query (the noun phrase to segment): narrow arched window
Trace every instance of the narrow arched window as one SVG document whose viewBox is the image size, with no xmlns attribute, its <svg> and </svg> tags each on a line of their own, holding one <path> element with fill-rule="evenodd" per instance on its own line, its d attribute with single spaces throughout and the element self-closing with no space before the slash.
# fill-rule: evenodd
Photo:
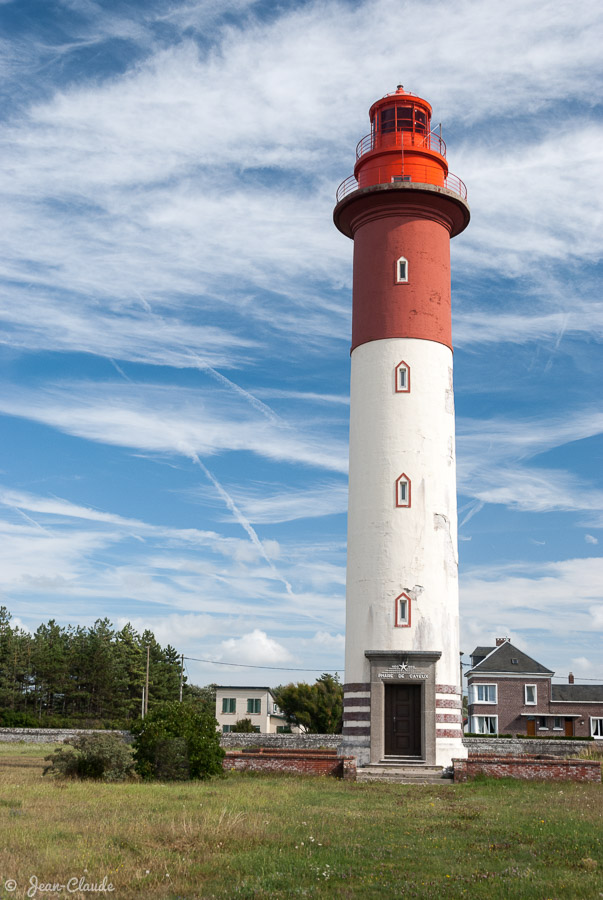
<svg viewBox="0 0 603 900">
<path fill-rule="evenodd" d="M 407 475 L 403 473 L 396 481 L 396 507 L 411 507 L 411 482 Z"/>
<path fill-rule="evenodd" d="M 404 592 L 395 599 L 395 627 L 409 627 L 411 623 L 411 598 Z"/>
<path fill-rule="evenodd" d="M 396 262 L 396 283 L 408 283 L 408 262 L 406 258 L 400 257 Z"/>
<path fill-rule="evenodd" d="M 402 361 L 396 366 L 395 373 L 395 392 L 410 392 L 410 367 L 406 362 Z"/>
</svg>

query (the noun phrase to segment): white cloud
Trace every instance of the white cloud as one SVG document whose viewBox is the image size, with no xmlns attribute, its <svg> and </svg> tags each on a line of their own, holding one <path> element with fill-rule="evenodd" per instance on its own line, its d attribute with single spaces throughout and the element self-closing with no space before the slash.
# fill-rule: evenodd
<svg viewBox="0 0 603 900">
<path fill-rule="evenodd" d="M 0 409 L 5 413 L 41 422 L 84 439 L 152 452 L 204 457 L 225 451 L 245 450 L 267 459 L 284 461 L 342 472 L 347 471 L 347 450 L 343 441 L 319 435 L 316 426 L 310 431 L 268 421 L 253 414 L 235 398 L 208 391 L 204 399 L 202 392 L 155 385 L 135 386 L 96 383 L 91 385 L 58 386 L 44 393 L 13 390 L 0 399 Z"/>
<path fill-rule="evenodd" d="M 291 661 L 291 655 L 287 649 L 261 630 L 256 628 L 251 632 L 244 634 L 238 638 L 231 638 L 222 642 L 218 662 L 235 662 L 241 664 L 247 663 L 251 665 L 275 665 Z"/>
<path fill-rule="evenodd" d="M 596 545 L 599 543 L 598 538 L 597 538 L 590 534 L 585 534 L 584 538 L 586 543 L 594 545 Z"/>
<path fill-rule="evenodd" d="M 345 635 L 342 633 L 334 634 L 324 631 L 317 631 L 311 640 L 312 643 L 320 647 L 323 647 L 341 652 L 342 654 L 345 646 Z"/>
<path fill-rule="evenodd" d="M 230 492 L 249 521 L 256 524 L 278 523 L 341 514 L 347 512 L 347 484 L 326 483 L 322 485 L 300 489 L 283 489 L 275 493 L 271 485 L 248 484 L 229 488 Z M 199 489 L 191 497 L 199 496 L 206 502 L 208 495 L 207 489 Z"/>
</svg>

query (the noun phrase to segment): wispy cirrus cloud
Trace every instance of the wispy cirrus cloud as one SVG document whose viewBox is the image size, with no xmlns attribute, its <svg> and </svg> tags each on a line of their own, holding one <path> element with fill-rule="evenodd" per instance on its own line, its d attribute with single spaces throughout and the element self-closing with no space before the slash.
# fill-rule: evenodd
<svg viewBox="0 0 603 900">
<path fill-rule="evenodd" d="M 341 472 L 348 470 L 345 444 L 336 437 L 328 438 L 306 430 L 301 426 L 280 425 L 258 415 L 230 393 L 217 397 L 209 391 L 203 400 L 202 392 L 156 385 L 99 384 L 59 386 L 42 394 L 35 392 L 6 393 L 0 401 L 0 410 L 6 414 L 30 419 L 84 439 L 150 452 L 189 455 L 193 452 L 202 457 L 224 452 L 247 451 L 267 459 L 283 461 Z"/>
</svg>

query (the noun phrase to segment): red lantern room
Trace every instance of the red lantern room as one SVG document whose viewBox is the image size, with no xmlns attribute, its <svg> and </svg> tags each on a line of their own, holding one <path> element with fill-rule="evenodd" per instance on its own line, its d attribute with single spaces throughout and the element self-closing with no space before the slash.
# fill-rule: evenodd
<svg viewBox="0 0 603 900">
<path fill-rule="evenodd" d="M 336 197 L 339 201 L 352 190 L 366 188 L 375 185 L 403 182 L 432 185 L 449 189 L 466 199 L 466 186 L 455 176 L 449 174 L 446 156 L 446 146 L 441 136 L 441 125 L 434 131 L 431 125 L 432 107 L 427 101 L 403 89 L 399 84 L 396 91 L 383 97 L 372 105 L 369 112 L 371 132 L 359 141 L 356 150 L 356 162 L 353 176 L 343 182 Z"/>
</svg>

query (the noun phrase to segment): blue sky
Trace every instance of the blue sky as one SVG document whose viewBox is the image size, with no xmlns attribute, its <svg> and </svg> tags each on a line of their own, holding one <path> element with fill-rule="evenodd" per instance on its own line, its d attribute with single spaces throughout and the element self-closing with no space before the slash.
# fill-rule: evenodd
<svg viewBox="0 0 603 900">
<path fill-rule="evenodd" d="M 8 0 L 0 1 L 2 73 L 0 312 L 0 600 L 26 628 L 49 619 L 84 625 L 106 615 L 117 625 L 130 621 L 191 657 L 284 668 L 279 672 L 188 662 L 194 683 L 277 683 L 343 667 L 347 447 L 352 244 L 331 225 L 335 188 L 352 171 L 355 144 L 368 130 L 368 106 L 399 83 L 429 100 L 444 130 L 450 166 L 468 185 L 472 224 L 453 244 L 453 320 L 457 421 L 462 637 L 464 651 L 503 635 L 562 675 L 603 679 L 603 406 L 603 305 L 601 301 L 603 9 L 594 4 L 443 2 L 323 2 Z"/>
</svg>

